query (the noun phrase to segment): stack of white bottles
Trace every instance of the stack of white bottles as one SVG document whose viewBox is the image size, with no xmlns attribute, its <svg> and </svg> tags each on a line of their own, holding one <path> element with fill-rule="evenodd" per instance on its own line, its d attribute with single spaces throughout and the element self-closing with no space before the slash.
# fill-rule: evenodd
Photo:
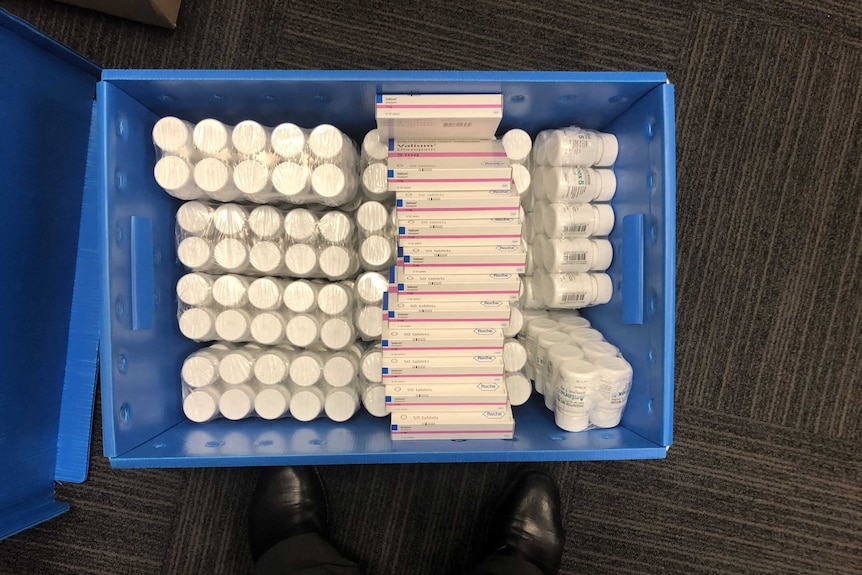
<svg viewBox="0 0 862 575">
<path fill-rule="evenodd" d="M 176 222 L 177 255 L 181 263 L 193 271 L 216 273 L 240 273 L 246 275 L 305 278 L 310 277 L 338 280 L 353 276 L 360 268 L 360 261 L 356 251 L 356 227 L 353 216 L 339 210 L 317 211 L 300 208 L 283 211 L 271 206 L 248 207 L 232 203 L 217 205 L 198 201 L 184 202 L 177 211 Z"/>
<path fill-rule="evenodd" d="M 525 239 L 528 245 L 528 266 L 523 305 L 525 309 L 544 307 L 574 309 L 607 303 L 612 295 L 612 281 L 605 272 L 611 264 L 613 254 L 611 244 L 606 238 L 614 227 L 615 217 L 609 202 L 615 194 L 617 181 L 610 167 L 616 160 L 619 145 L 614 135 L 573 128 L 542 131 L 537 137 L 534 149 L 531 193 L 524 203 L 529 215 L 525 229 Z"/>
<path fill-rule="evenodd" d="M 590 322 L 573 310 L 524 310 L 525 326 L 519 337 L 527 349 L 526 375 L 534 381 L 536 391 L 544 396 L 546 407 L 554 412 L 557 426 L 569 431 L 582 431 L 592 428 L 610 428 L 619 424 L 626 405 L 632 381 L 632 367 L 624 358 L 617 347 L 607 342 L 599 331 L 591 327 Z"/>
<path fill-rule="evenodd" d="M 325 123 L 308 131 L 288 122 L 270 129 L 252 120 L 245 120 L 233 127 L 214 119 L 205 119 L 194 125 L 174 117 L 164 117 L 156 123 L 152 131 L 153 140 L 160 157 L 154 168 L 154 175 L 157 182 L 167 193 L 182 200 L 207 199 L 223 202 L 244 201 L 263 204 L 295 205 L 316 203 L 327 206 L 343 206 L 350 211 L 358 206 L 358 159 L 354 143 L 336 127 Z"/>
<path fill-rule="evenodd" d="M 309 421 L 322 416 L 337 422 L 348 421 L 363 402 L 371 415 L 384 416 L 383 396 L 376 390 L 380 385 L 366 385 L 365 372 L 375 372 L 362 345 L 354 343 L 343 351 L 299 350 L 287 344 L 266 348 L 253 344 L 237 347 L 223 343 L 218 343 L 190 354 L 183 363 L 181 374 L 183 385 L 183 410 L 189 420 L 200 423 L 221 417 L 231 420 L 238 420 L 254 416 L 269 420 L 290 416 L 300 421 Z"/>
</svg>

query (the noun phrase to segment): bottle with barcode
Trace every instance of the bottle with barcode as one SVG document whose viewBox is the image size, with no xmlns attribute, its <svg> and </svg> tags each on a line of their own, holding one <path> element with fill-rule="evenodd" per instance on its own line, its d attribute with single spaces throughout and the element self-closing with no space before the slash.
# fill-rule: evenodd
<svg viewBox="0 0 862 575">
<path fill-rule="evenodd" d="M 542 203 L 541 222 L 545 235 L 550 238 L 604 237 L 610 234 L 615 222 L 614 212 L 610 204 L 586 204 Z"/>
<path fill-rule="evenodd" d="M 603 133 L 592 130 L 587 130 L 572 126 L 567 128 L 544 131 L 538 135 L 533 148 L 533 157 L 539 165 L 562 166 L 608 167 L 613 165 L 617 159 L 619 148 L 617 138 L 612 134 Z"/>
<path fill-rule="evenodd" d="M 604 273 L 560 273 L 544 275 L 541 284 L 543 299 L 546 307 L 554 309 L 576 309 L 608 303 L 613 295 L 613 285 L 610 276 Z"/>
<path fill-rule="evenodd" d="M 541 166 L 534 168 L 533 182 L 540 182 L 542 189 L 536 191 L 539 197 L 551 203 L 559 202 L 566 203 L 609 202 L 616 193 L 617 182 L 614 172 L 610 169 L 596 169 L 585 167 L 576 167 L 570 166 L 558 167 Z"/>
<path fill-rule="evenodd" d="M 605 271 L 610 265 L 612 260 L 612 248 L 610 242 L 604 239 L 572 238 L 548 239 L 543 236 L 538 236 L 539 240 L 533 245 L 536 250 L 533 258 L 538 258 L 538 263 L 547 273 Z"/>
</svg>

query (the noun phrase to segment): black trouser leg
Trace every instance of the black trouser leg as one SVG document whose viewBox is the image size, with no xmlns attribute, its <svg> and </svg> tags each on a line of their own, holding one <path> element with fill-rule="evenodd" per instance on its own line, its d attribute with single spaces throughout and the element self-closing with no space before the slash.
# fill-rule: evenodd
<svg viewBox="0 0 862 575">
<path fill-rule="evenodd" d="M 540 569 L 517 554 L 493 553 L 487 557 L 475 567 L 467 571 L 466 575 L 544 575 Z"/>
<path fill-rule="evenodd" d="M 317 533 L 307 533 L 284 540 L 274 546 L 261 556 L 255 566 L 254 575 L 361 575 L 358 566 L 341 555 L 341 553 Z"/>
</svg>

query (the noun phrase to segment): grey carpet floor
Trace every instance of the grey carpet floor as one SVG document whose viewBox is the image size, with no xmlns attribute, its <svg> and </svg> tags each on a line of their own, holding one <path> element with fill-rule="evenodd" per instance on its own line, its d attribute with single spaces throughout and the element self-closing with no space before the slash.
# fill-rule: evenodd
<svg viewBox="0 0 862 575">
<path fill-rule="evenodd" d="M 857 0 L 686 2 L 516 2 L 512 0 L 408 3 L 337 0 L 185 0 L 176 32 L 154 29 L 46 1 L 0 0 L 3 6 L 104 67 L 665 70 L 677 87 L 678 185 L 678 302 L 675 442 L 666 461 L 546 464 L 561 484 L 568 537 L 563 573 L 862 574 L 862 166 L 862 5 Z M 73 503 L 67 515 L 0 543 L 0 573 L 244 573 L 252 567 L 244 541 L 244 513 L 256 476 L 255 469 L 111 470 L 102 457 L 98 432 L 94 437 L 91 478 L 83 485 L 58 485 L 58 496 Z M 501 489 L 512 466 L 477 464 L 340 467 L 321 468 L 335 510 L 333 539 L 370 573 L 419 575 L 456 572 L 476 557 L 483 511 Z"/>
</svg>

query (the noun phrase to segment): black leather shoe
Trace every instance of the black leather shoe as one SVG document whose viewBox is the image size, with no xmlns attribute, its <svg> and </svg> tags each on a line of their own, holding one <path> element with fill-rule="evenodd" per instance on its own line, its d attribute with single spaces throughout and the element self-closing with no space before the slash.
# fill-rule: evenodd
<svg viewBox="0 0 862 575">
<path fill-rule="evenodd" d="M 279 467 L 277 468 L 264 468 L 261 472 L 249 509 L 249 538 L 253 560 L 257 561 L 259 557 L 276 544 L 290 537 L 314 532 L 325 536 L 327 519 L 325 495 L 322 484 L 314 467 Z"/>
<path fill-rule="evenodd" d="M 562 525 L 560 507 L 560 495 L 554 480 L 544 472 L 536 471 L 526 471 L 519 474 L 510 485 L 506 494 L 499 504 L 492 519 L 489 531 L 488 544 L 490 553 L 519 556 L 537 567 L 546 575 L 555 575 L 559 570 L 564 546 L 564 530 Z"/>
</svg>

